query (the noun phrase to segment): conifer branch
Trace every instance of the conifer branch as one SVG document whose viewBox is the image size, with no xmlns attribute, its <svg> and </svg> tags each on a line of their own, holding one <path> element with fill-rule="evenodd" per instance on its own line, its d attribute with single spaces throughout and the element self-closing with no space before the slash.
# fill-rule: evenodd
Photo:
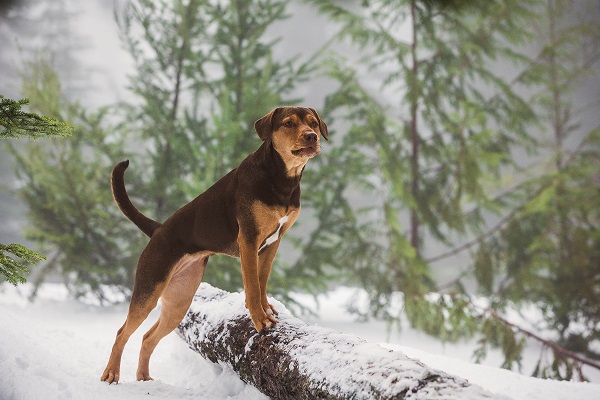
<svg viewBox="0 0 600 400">
<path fill-rule="evenodd" d="M 485 313 L 487 313 L 506 326 L 517 330 L 526 336 L 531 338 L 541 343 L 542 345 L 551 349 L 558 354 L 594 368 L 600 370 L 600 363 L 590 360 L 564 348 L 555 342 L 544 338 L 524 328 L 509 321 L 494 310 L 488 307 L 481 310 Z M 474 307 L 478 307 L 472 303 Z"/>
<path fill-rule="evenodd" d="M 70 136 L 74 128 L 65 123 L 52 118 L 22 111 L 22 107 L 29 103 L 28 98 L 15 101 L 0 95 L 0 139 L 26 137 L 34 139 L 50 136 Z M 5 245 L 0 243 L 0 272 L 11 284 L 16 285 L 26 281 L 22 274 L 30 273 L 25 263 L 34 264 L 41 260 L 45 261 L 46 257 L 19 244 L 13 244 Z M 16 259 L 8 255 L 12 254 Z"/>
<path fill-rule="evenodd" d="M 472 240 L 447 252 L 425 259 L 426 262 L 431 263 L 453 256 L 474 246 L 483 242 L 494 235 L 498 231 L 503 228 L 506 223 L 510 221 L 521 211 L 536 197 L 548 187 L 553 182 L 550 181 L 542 186 L 517 207 L 512 210 L 511 212 L 506 215 L 488 231 Z"/>
<path fill-rule="evenodd" d="M 42 255 L 26 248 L 19 244 L 13 244 L 5 245 L 0 243 L 0 274 L 4 275 L 8 282 L 16 286 L 18 284 L 23 283 L 27 280 L 21 275 L 30 272 L 25 264 L 8 255 L 11 254 L 27 263 L 34 264 L 41 260 L 45 260 L 47 258 Z"/>
<path fill-rule="evenodd" d="M 474 246 L 483 242 L 494 235 L 498 231 L 507 223 L 510 221 L 534 199 L 541 193 L 553 184 L 554 184 L 554 180 L 548 180 L 529 196 L 520 204 L 504 217 L 488 231 L 470 241 L 447 252 L 425 259 L 426 262 L 431 263 L 453 256 Z M 592 131 L 581 141 L 577 147 L 571 154 L 564 164 L 564 168 L 567 168 L 572 163 L 585 147 L 585 146 L 592 137 L 594 133 L 599 129 L 597 128 Z M 449 284 L 444 284 L 443 287 L 452 286 Z M 523 186 L 521 184 L 516 187 Z"/>
<path fill-rule="evenodd" d="M 23 99 L 16 101 L 6 98 L 0 94 L 0 138 L 11 138 L 28 137 L 34 139 L 50 136 L 56 136 L 63 137 L 72 135 L 73 127 L 54 118 L 43 116 L 28 112 L 22 111 L 22 107 L 29 103 L 29 99 Z"/>
</svg>

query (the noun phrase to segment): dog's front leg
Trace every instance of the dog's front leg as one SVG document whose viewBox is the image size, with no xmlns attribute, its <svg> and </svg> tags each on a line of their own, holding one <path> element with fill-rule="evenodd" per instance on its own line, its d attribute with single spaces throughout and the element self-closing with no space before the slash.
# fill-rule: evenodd
<svg viewBox="0 0 600 400">
<path fill-rule="evenodd" d="M 262 309 L 270 316 L 274 316 L 278 314 L 275 308 L 268 302 L 267 295 L 267 287 L 270 274 L 272 269 L 272 265 L 278 249 L 280 241 L 278 239 L 277 241 L 263 250 L 259 256 L 259 277 L 261 301 Z"/>
<path fill-rule="evenodd" d="M 240 251 L 240 256 L 243 281 L 246 299 L 246 307 L 248 308 L 251 318 L 256 330 L 260 332 L 264 327 L 269 328 L 277 321 L 272 315 L 268 315 L 262 307 L 260 279 L 259 274 L 259 268 L 258 243 L 245 235 L 241 234 L 238 240 Z"/>
</svg>

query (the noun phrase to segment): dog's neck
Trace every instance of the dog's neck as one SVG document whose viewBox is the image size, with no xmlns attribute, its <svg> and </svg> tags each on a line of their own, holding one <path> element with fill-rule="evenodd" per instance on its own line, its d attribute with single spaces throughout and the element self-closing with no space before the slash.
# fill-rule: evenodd
<svg viewBox="0 0 600 400">
<path fill-rule="evenodd" d="M 281 155 L 275 148 L 271 140 L 266 140 L 261 147 L 263 158 L 266 168 L 270 173 L 274 183 L 279 189 L 292 191 L 299 185 L 306 162 L 306 160 L 297 164 L 295 163 L 286 163 Z"/>
</svg>

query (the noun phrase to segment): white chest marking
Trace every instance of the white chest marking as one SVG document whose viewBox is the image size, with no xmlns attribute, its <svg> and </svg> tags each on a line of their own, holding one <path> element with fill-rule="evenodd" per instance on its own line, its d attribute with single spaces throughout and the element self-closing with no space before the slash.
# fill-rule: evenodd
<svg viewBox="0 0 600 400">
<path fill-rule="evenodd" d="M 282 217 L 278 222 L 279 224 L 277 230 L 270 236 L 269 236 L 261 246 L 258 251 L 260 252 L 261 251 L 275 242 L 279 239 L 281 229 L 283 225 L 287 222 L 289 218 L 287 214 L 286 216 Z"/>
</svg>

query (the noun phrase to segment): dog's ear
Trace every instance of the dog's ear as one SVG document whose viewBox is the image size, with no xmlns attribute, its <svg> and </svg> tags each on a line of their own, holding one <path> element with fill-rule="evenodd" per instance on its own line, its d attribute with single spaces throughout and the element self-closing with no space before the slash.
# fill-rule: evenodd
<svg viewBox="0 0 600 400">
<path fill-rule="evenodd" d="M 319 124 L 319 129 L 320 131 L 322 136 L 328 141 L 328 129 L 326 124 L 319 116 L 317 112 L 314 108 L 309 108 L 309 109 L 314 115 L 317 119 Z"/>
<path fill-rule="evenodd" d="M 272 134 L 273 128 L 273 123 L 274 115 L 279 111 L 281 107 L 278 107 L 273 110 L 255 122 L 254 126 L 255 130 L 260 138 L 264 141 L 270 138 Z"/>
</svg>

